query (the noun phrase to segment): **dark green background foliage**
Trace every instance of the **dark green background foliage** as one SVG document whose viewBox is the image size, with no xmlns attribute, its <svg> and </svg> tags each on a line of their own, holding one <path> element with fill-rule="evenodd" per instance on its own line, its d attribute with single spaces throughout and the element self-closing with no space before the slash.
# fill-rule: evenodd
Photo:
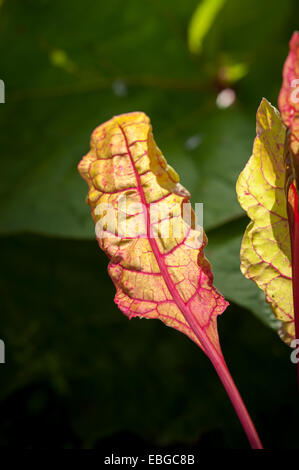
<svg viewBox="0 0 299 470">
<path fill-rule="evenodd" d="M 239 269 L 239 252 L 242 235 L 247 221 L 236 199 L 235 182 L 250 154 L 255 133 L 255 112 L 263 95 L 276 105 L 281 79 L 281 69 L 288 50 L 288 42 L 299 16 L 299 3 L 295 0 L 274 3 L 270 0 L 227 0 L 204 39 L 201 54 L 191 54 L 188 49 L 188 25 L 198 2 L 194 0 L 95 1 L 9 0 L 0 3 L 0 77 L 6 84 L 6 103 L 0 105 L 1 143 L 0 231 L 1 235 L 0 291 L 1 305 L 0 336 L 6 343 L 6 365 L 0 365 L 0 445 L 27 448 L 49 447 L 117 449 L 124 446 L 191 449 L 204 448 L 247 448 L 247 443 L 236 417 L 215 373 L 203 353 L 185 337 L 156 321 L 127 320 L 113 303 L 114 288 L 107 274 L 107 258 L 97 247 L 88 207 L 83 203 L 88 189 L 76 171 L 77 162 L 88 151 L 90 133 L 95 127 L 115 114 L 137 110 L 145 111 L 151 118 L 156 140 L 171 165 L 180 173 L 182 183 L 192 192 L 192 202 L 204 202 L 204 225 L 209 238 L 207 254 L 213 265 L 216 285 L 232 304 L 218 321 L 224 354 L 266 446 L 273 448 L 298 448 L 298 427 L 299 412 L 295 366 L 290 363 L 290 349 L 278 339 L 275 322 L 261 292 L 241 275 Z M 220 109 L 215 104 L 217 95 L 224 86 L 234 87 L 237 99 L 229 109 Z M 223 70 L 230 70 L 237 64 L 244 64 L 248 72 L 239 80 L 223 79 Z M 191 136 L 197 136 L 199 145 L 191 150 L 186 143 Z"/>
</svg>

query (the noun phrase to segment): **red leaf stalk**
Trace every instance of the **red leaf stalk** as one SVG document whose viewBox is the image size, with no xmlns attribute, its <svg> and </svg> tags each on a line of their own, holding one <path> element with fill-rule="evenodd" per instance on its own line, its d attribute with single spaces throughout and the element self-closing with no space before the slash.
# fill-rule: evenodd
<svg viewBox="0 0 299 470">
<path fill-rule="evenodd" d="M 288 207 L 289 220 L 290 230 L 291 244 L 292 258 L 292 273 L 293 295 L 294 308 L 295 328 L 295 335 L 298 340 L 299 338 L 299 222 L 298 199 L 298 194 L 294 183 L 292 183 L 289 188 Z M 298 387 L 299 385 L 299 362 L 298 364 Z"/>
</svg>

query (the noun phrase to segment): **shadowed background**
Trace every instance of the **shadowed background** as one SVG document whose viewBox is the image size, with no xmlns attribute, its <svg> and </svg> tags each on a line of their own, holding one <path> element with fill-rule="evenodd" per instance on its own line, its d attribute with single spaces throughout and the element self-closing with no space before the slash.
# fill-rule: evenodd
<svg viewBox="0 0 299 470">
<path fill-rule="evenodd" d="M 170 164 L 180 173 L 182 183 L 192 193 L 192 202 L 204 202 L 204 226 L 210 241 L 206 253 L 212 263 L 216 286 L 232 304 L 219 320 L 219 332 L 224 355 L 267 448 L 298 448 L 298 428 L 299 409 L 295 367 L 290 361 L 290 350 L 277 337 L 277 324 L 257 287 L 242 277 L 239 268 L 239 252 L 242 235 L 248 222 L 237 201 L 234 184 L 250 155 L 255 133 L 255 112 L 263 95 L 276 106 L 281 80 L 281 73 L 291 35 L 298 26 L 299 6 L 297 0 L 288 0 L 274 4 L 269 0 L 203 0 L 177 0 L 111 1 L 1 0 L 0 5 L 0 78 L 5 82 L 5 104 L 0 105 L 1 142 L 0 205 L 1 262 L 0 267 L 0 337 L 6 345 L 6 365 L 0 365 L 0 446 L 24 448 L 104 448 L 115 452 L 119 449 L 158 449 L 248 448 L 247 442 L 227 397 L 212 367 L 202 352 L 184 336 L 156 321 L 127 320 L 113 303 L 114 287 L 107 273 L 107 259 L 97 246 L 89 210 L 84 201 L 88 189 L 77 173 L 76 165 L 89 148 L 90 133 L 95 127 L 116 114 L 138 110 L 150 115 L 156 140 Z"/>
</svg>

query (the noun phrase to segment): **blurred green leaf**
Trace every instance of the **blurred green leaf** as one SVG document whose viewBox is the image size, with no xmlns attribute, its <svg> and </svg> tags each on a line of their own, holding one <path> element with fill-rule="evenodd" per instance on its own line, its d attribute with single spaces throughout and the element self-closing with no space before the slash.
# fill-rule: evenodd
<svg viewBox="0 0 299 470">
<path fill-rule="evenodd" d="M 218 73 L 218 77 L 221 83 L 225 86 L 230 86 L 234 84 L 247 75 L 249 68 L 248 64 L 244 63 L 245 62 L 234 63 L 229 60 L 229 58 L 225 58 L 224 63 L 220 67 Z"/>
<path fill-rule="evenodd" d="M 188 30 L 188 42 L 190 51 L 195 54 L 199 54 L 202 49 L 202 43 L 204 38 L 208 32 L 212 25 L 217 15 L 226 2 L 226 0 L 201 0 L 191 18 Z"/>
</svg>

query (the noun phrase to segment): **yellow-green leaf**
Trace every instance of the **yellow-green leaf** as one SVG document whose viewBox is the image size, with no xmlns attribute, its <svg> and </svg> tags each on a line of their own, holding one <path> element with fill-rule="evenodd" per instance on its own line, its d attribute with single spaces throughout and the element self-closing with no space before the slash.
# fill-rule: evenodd
<svg viewBox="0 0 299 470">
<path fill-rule="evenodd" d="M 239 177 L 236 188 L 240 204 L 247 213 L 251 220 L 244 235 L 241 248 L 241 270 L 245 277 L 252 280 L 265 292 L 266 300 L 270 304 L 275 316 L 283 323 L 280 331 L 282 339 L 288 343 L 294 338 L 294 315 L 292 287 L 291 247 L 285 190 L 285 176 L 284 152 L 286 133 L 286 129 L 281 120 L 279 112 L 265 99 L 263 99 L 257 112 L 256 137 L 253 148 L 253 153 Z"/>
</svg>

